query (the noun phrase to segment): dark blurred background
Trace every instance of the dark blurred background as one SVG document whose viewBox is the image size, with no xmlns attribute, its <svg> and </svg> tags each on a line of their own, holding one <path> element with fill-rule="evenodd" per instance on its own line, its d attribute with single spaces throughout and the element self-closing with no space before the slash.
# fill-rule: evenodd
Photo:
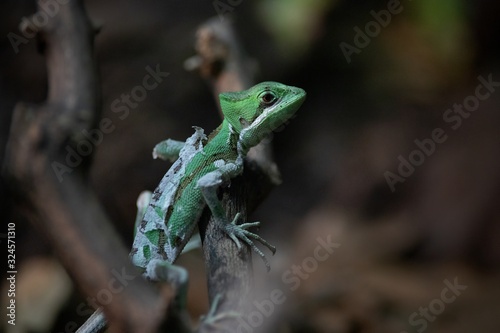
<svg viewBox="0 0 500 333">
<path fill-rule="evenodd" d="M 312 0 L 235 1 L 228 7 L 241 45 L 258 66 L 257 81 L 271 80 L 300 87 L 308 92 L 307 100 L 287 128 L 272 136 L 275 155 L 284 183 L 275 189 L 249 220 L 262 221 L 261 235 L 279 248 L 277 254 L 270 258 L 272 273 L 267 274 L 258 258 L 254 261 L 260 299 L 269 298 L 269 288 L 286 290 L 286 302 L 277 306 L 269 320 L 282 332 L 498 332 L 500 308 L 500 208 L 500 83 L 500 44 L 500 2 L 492 0 L 344 1 Z M 198 74 L 184 70 L 184 61 L 193 55 L 196 27 L 217 14 L 221 1 L 85 1 L 90 17 L 103 27 L 94 42 L 103 91 L 103 113 L 116 127 L 97 147 L 91 171 L 93 187 L 126 245 L 131 246 L 136 197 L 143 189 L 153 190 L 170 165 L 151 158 L 152 146 L 166 138 L 183 140 L 191 134 L 193 124 L 211 131 L 221 122 L 210 88 Z M 3 325 L 5 332 L 72 332 L 88 316 L 86 297 L 80 294 L 62 269 L 39 230 L 16 211 L 4 179 L 0 179 L 2 225 L 16 222 L 17 294 L 17 326 Z M 23 18 L 35 13 L 34 1 L 1 1 L 0 6 L 0 157 L 4 155 L 13 108 L 18 101 L 43 103 L 47 89 L 45 59 L 37 50 L 36 38 L 14 45 L 12 33 L 22 37 L 18 27 Z M 195 322 L 208 308 L 201 252 L 193 251 L 178 261 L 190 271 L 189 309 Z M 149 66 L 171 73 L 121 120 L 111 104 L 141 84 Z M 319 238 L 341 244 L 325 261 L 311 260 Z M 435 130 L 441 128 L 442 143 L 431 141 Z M 444 292 L 455 282 L 467 289 Z M 1 298 L 4 308 L 7 292 L 4 282 Z M 426 142 L 428 155 L 416 142 Z M 465 103 L 462 113 L 450 112 Z M 293 273 L 295 266 L 302 267 L 301 273 Z M 477 99 L 477 91 L 488 97 Z"/>
</svg>

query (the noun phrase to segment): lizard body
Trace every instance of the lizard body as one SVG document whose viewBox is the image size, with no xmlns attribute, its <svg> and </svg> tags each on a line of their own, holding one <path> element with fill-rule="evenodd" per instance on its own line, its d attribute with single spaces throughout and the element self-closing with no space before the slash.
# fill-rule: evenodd
<svg viewBox="0 0 500 333">
<path fill-rule="evenodd" d="M 179 256 L 194 232 L 204 208 L 208 206 L 218 226 L 241 248 L 240 240 L 247 244 L 262 257 L 269 270 L 269 265 L 263 253 L 258 249 L 250 238 L 259 241 L 274 253 L 275 248 L 257 235 L 245 229 L 259 225 L 260 222 L 237 224 L 239 213 L 232 222 L 227 221 L 226 213 L 217 195 L 217 190 L 243 171 L 243 159 L 251 147 L 255 146 L 265 137 L 293 116 L 305 99 L 305 91 L 299 88 L 288 86 L 275 82 L 263 82 L 247 90 L 239 92 L 229 92 L 220 94 L 221 109 L 224 115 L 223 123 L 207 137 L 202 128 L 194 127 L 195 133 L 184 142 L 168 139 L 158 144 L 153 151 L 153 157 L 175 161 L 169 170 L 162 179 L 152 195 L 141 196 L 138 201 L 138 211 L 134 241 L 130 255 L 133 265 L 143 269 L 144 277 L 151 280 L 176 280 L 182 289 L 185 278 L 185 272 L 171 265 Z M 99 311 L 94 316 L 93 322 L 86 323 L 78 332 L 94 332 L 97 326 L 101 327 L 105 326 L 103 314 Z"/>
<path fill-rule="evenodd" d="M 195 127 L 195 133 L 183 144 L 177 141 L 169 140 L 160 143 L 155 149 L 153 154 L 164 159 L 178 158 L 163 178 L 154 193 L 144 216 L 137 230 L 131 254 L 132 261 L 137 266 L 146 269 L 146 276 L 151 262 L 158 260 L 172 263 L 176 260 L 191 237 L 206 204 L 208 205 L 218 224 L 239 244 L 238 239 L 242 239 L 264 258 L 262 253 L 246 236 L 255 238 L 274 251 L 273 247 L 256 235 L 245 230 L 246 225 L 240 226 L 228 222 L 222 206 L 217 197 L 217 189 L 243 171 L 243 158 L 251 147 L 256 145 L 265 137 L 291 117 L 303 102 L 306 93 L 301 89 L 274 82 L 264 82 L 245 91 L 224 93 L 220 95 L 221 106 L 224 116 L 223 123 L 207 138 L 202 128 Z"/>
</svg>

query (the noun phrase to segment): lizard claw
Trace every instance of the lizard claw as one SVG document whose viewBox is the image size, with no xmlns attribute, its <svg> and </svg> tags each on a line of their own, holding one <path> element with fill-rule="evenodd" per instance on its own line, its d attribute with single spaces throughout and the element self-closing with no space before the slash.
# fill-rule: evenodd
<svg viewBox="0 0 500 333">
<path fill-rule="evenodd" d="M 214 327 L 220 330 L 224 328 L 215 323 L 225 319 L 234 318 L 240 317 L 242 315 L 238 312 L 234 311 L 228 311 L 215 315 L 216 310 L 220 301 L 222 297 L 222 294 L 217 294 L 214 299 L 209 311 L 206 316 L 201 316 L 200 318 L 202 322 L 200 326 L 209 325 Z M 224 330 L 227 332 L 232 332 L 228 330 Z"/>
<path fill-rule="evenodd" d="M 246 223 L 239 225 L 236 223 L 240 220 L 241 214 L 237 213 L 231 223 L 225 223 L 223 229 L 228 235 L 236 244 L 239 249 L 241 249 L 240 239 L 250 246 L 263 260 L 265 264 L 268 271 L 270 270 L 270 265 L 267 259 L 263 253 L 254 243 L 250 238 L 252 238 L 259 242 L 268 248 L 274 255 L 276 251 L 276 248 L 261 237 L 256 234 L 245 229 L 252 227 L 260 225 L 260 222 Z"/>
</svg>

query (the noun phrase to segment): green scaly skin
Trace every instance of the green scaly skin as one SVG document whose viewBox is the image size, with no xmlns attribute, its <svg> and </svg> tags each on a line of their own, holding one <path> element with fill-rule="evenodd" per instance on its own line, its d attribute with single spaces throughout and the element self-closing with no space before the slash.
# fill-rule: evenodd
<svg viewBox="0 0 500 333">
<path fill-rule="evenodd" d="M 241 240 L 262 257 L 268 270 L 270 266 L 264 255 L 255 245 L 252 239 L 262 243 L 274 253 L 275 248 L 259 236 L 245 229 L 259 225 L 259 222 L 239 224 L 240 213 L 230 222 L 222 205 L 217 196 L 218 188 L 228 184 L 230 179 L 240 174 L 243 170 L 243 159 L 250 149 L 293 116 L 305 99 L 306 94 L 304 90 L 274 82 L 263 82 L 245 91 L 239 92 L 229 92 L 220 94 L 220 103 L 224 118 L 222 124 L 207 138 L 201 128 L 195 127 L 195 133 L 184 142 L 169 139 L 158 144 L 153 151 L 153 157 L 175 161 L 152 195 L 146 207 L 138 205 L 139 211 L 144 211 L 143 219 L 137 219 L 135 238 L 130 255 L 133 263 L 144 270 L 144 278 L 157 281 L 177 281 L 177 285 L 184 286 L 186 277 L 178 271 L 172 272 L 173 263 L 179 256 L 194 232 L 205 205 L 209 207 L 218 226 L 241 248 Z"/>
</svg>

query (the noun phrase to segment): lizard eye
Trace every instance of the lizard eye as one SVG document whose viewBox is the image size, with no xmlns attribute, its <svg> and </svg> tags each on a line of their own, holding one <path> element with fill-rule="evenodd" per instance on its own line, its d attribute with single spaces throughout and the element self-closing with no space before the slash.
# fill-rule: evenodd
<svg viewBox="0 0 500 333">
<path fill-rule="evenodd" d="M 267 106 L 273 105 L 277 100 L 277 97 L 270 91 L 265 91 L 259 95 L 259 97 L 261 101 L 261 103 Z"/>
</svg>

